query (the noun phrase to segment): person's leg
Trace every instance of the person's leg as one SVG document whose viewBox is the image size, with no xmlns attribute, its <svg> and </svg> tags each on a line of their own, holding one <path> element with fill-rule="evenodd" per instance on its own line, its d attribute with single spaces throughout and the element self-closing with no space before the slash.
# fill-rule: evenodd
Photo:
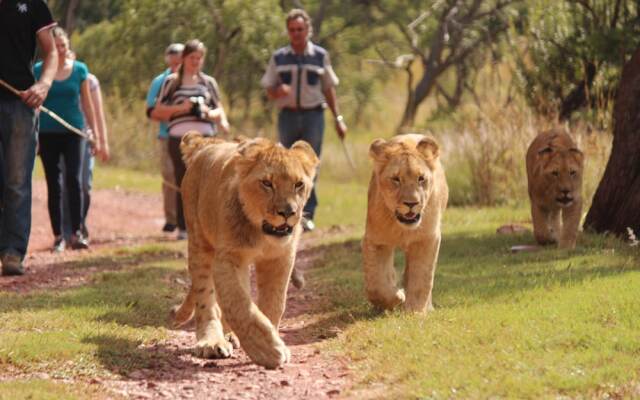
<svg viewBox="0 0 640 400">
<path fill-rule="evenodd" d="M 48 195 L 47 202 L 51 226 L 53 233 L 56 238 L 63 235 L 62 219 L 63 217 L 63 202 L 62 195 L 64 184 L 63 175 L 60 162 L 64 148 L 64 141 L 61 135 L 53 134 L 40 134 L 39 141 L 40 156 L 45 174 Z"/>
<path fill-rule="evenodd" d="M 85 140 L 77 135 L 73 134 L 63 135 L 64 139 L 64 152 L 65 168 L 67 172 L 65 186 L 69 200 L 69 211 L 73 235 L 71 244 L 73 248 L 87 248 L 88 246 L 81 229 L 83 210 L 82 175 L 83 153 L 84 152 Z"/>
<path fill-rule="evenodd" d="M 34 109 L 27 106 L 20 100 L 0 102 L 0 135 L 3 153 L 3 174 L 4 179 L 2 225 L 0 229 L 0 254 L 2 254 L 3 274 L 23 274 L 22 262 L 27 250 L 31 225 L 31 208 L 32 174 L 35 157 L 37 126 L 37 119 Z"/>
<path fill-rule="evenodd" d="M 308 142 L 316 153 L 319 159 L 320 157 L 322 148 L 324 129 L 324 112 L 321 110 L 316 110 L 312 111 L 303 112 L 303 128 L 302 139 Z M 317 173 L 314 182 L 314 187 L 311 192 L 310 198 L 305 205 L 304 211 L 308 219 L 313 220 L 318 202 L 315 188 L 317 180 Z"/>
<path fill-rule="evenodd" d="M 89 235 L 86 221 L 91 201 L 91 193 L 92 187 L 93 171 L 95 164 L 95 158 L 91 153 L 91 146 L 89 142 L 85 140 L 82 164 L 82 183 L 83 205 L 83 209 L 81 223 L 83 235 L 88 239 Z"/>
<path fill-rule="evenodd" d="M 66 190 L 61 190 L 62 212 L 62 235 L 65 240 L 70 240 L 72 233 L 71 221 L 70 216 L 68 195 Z M 63 183 L 67 181 L 67 177 L 65 165 L 65 161 L 63 157 L 59 157 L 58 168 L 60 169 Z"/>
<path fill-rule="evenodd" d="M 180 151 L 180 144 L 181 138 L 173 137 L 169 137 L 169 153 L 173 163 L 175 178 L 175 183 L 177 187 L 180 187 L 181 183 L 186 171 L 186 167 L 182 159 L 182 155 Z M 180 192 L 176 192 L 177 225 L 181 233 L 186 231 L 186 225 L 184 217 L 182 198 Z"/>
<path fill-rule="evenodd" d="M 161 174 L 163 181 L 162 189 L 163 195 L 163 201 L 165 221 L 164 231 L 170 232 L 174 230 L 177 223 L 176 202 L 177 198 L 175 188 L 172 187 L 163 182 L 172 183 L 176 181 L 174 171 L 173 162 L 169 154 L 169 139 L 158 139 L 159 147 Z"/>
<path fill-rule="evenodd" d="M 285 109 L 286 110 L 281 110 L 278 116 L 278 137 L 280 142 L 284 147 L 289 148 L 298 140 L 302 139 L 302 113 L 289 111 Z"/>
</svg>

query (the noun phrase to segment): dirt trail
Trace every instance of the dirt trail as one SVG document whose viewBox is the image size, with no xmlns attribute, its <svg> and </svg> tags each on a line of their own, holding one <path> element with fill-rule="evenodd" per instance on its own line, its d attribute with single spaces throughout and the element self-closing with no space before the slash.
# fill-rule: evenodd
<svg viewBox="0 0 640 400">
<path fill-rule="evenodd" d="M 281 369 L 267 370 L 252 364 L 242 350 L 236 350 L 232 358 L 225 360 L 204 360 L 192 356 L 190 350 L 195 341 L 193 327 L 171 331 L 168 340 L 142 347 L 150 354 L 171 353 L 175 357 L 159 357 L 153 368 L 133 371 L 125 377 L 119 376 L 90 379 L 89 383 L 102 386 L 116 397 L 151 399 L 314 399 L 342 397 L 349 386 L 350 372 L 345 360 L 322 353 L 315 345 L 321 340 L 313 326 L 318 323 L 308 311 L 319 298 L 307 288 L 298 291 L 290 285 L 286 311 L 280 332 L 292 353 L 292 361 Z M 35 289 L 61 289 L 83 284 L 95 273 L 105 270 L 100 268 L 65 268 L 61 262 L 83 258 L 100 247 L 115 247 L 153 241 L 169 240 L 173 237 L 160 232 L 163 222 L 160 196 L 137 194 L 111 190 L 94 190 L 88 224 L 93 250 L 67 251 L 60 255 L 51 254 L 49 249 L 53 240 L 46 207 L 46 188 L 41 180 L 34 184 L 32 233 L 25 277 L 0 279 L 0 290 L 25 293 Z M 296 266 L 303 270 L 311 268 L 319 253 L 312 249 L 314 238 L 321 236 L 322 232 L 304 235 Z M 16 370 L 9 378 L 26 377 Z"/>
</svg>

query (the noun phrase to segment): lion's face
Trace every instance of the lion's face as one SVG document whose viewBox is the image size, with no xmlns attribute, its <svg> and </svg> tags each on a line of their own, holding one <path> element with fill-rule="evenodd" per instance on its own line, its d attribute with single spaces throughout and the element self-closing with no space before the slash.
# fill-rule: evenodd
<svg viewBox="0 0 640 400">
<path fill-rule="evenodd" d="M 538 162 L 541 163 L 541 179 L 544 181 L 542 186 L 546 188 L 547 198 L 550 202 L 554 202 L 558 206 L 563 208 L 571 206 L 576 198 L 580 196 L 582 184 L 583 160 L 583 154 L 576 148 L 562 149 L 558 149 L 550 147 L 546 147 L 538 151 Z"/>
<path fill-rule="evenodd" d="M 434 179 L 433 175 L 434 163 L 438 156 L 438 146 L 433 139 L 423 136 L 419 136 L 416 144 L 412 145 L 379 139 L 373 142 L 370 149 L 370 153 L 375 163 L 375 172 L 378 185 L 386 206 L 394 215 L 397 222 L 404 227 L 411 229 L 417 228 L 420 224 L 424 210 L 432 190 Z"/>
<path fill-rule="evenodd" d="M 310 194 L 317 165 L 319 161 L 313 150 L 306 142 L 300 141 L 295 143 L 290 150 L 263 139 L 256 139 L 240 145 L 239 150 L 240 156 L 239 169 L 239 196 L 242 207 L 246 215 L 253 224 L 260 227 L 265 234 L 277 238 L 282 238 L 290 236 L 298 225 L 302 216 L 302 210 Z"/>
</svg>

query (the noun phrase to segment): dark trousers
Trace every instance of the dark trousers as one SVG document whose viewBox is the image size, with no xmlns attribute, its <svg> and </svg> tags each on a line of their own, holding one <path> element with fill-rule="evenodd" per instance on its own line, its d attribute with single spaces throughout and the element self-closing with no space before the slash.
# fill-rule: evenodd
<svg viewBox="0 0 640 400">
<path fill-rule="evenodd" d="M 300 111 L 293 111 L 288 109 L 284 109 L 279 113 L 278 122 L 278 127 L 279 139 L 283 146 L 290 148 L 296 141 L 301 140 L 308 142 L 319 157 L 321 153 L 324 129 L 324 114 L 322 109 L 316 109 Z M 318 204 L 314 180 L 314 186 L 311 192 L 310 197 L 304 207 L 304 212 L 309 219 L 313 219 L 315 214 L 315 210 Z"/>
<path fill-rule="evenodd" d="M 174 167 L 175 183 L 177 187 L 181 187 L 181 183 L 186 171 L 186 165 L 182 159 L 182 155 L 180 149 L 181 138 L 177 137 L 169 137 L 169 154 Z M 177 225 L 180 230 L 186 230 L 186 225 L 184 215 L 183 204 L 181 194 L 178 190 L 176 193 L 176 209 Z"/>
<path fill-rule="evenodd" d="M 85 140 L 79 136 L 71 133 L 59 133 L 41 133 L 39 137 L 40 155 L 45 173 L 48 192 L 48 207 L 51 225 L 55 237 L 63 234 L 63 207 L 62 194 L 65 190 L 69 201 L 69 215 L 71 222 L 72 232 L 76 232 L 81 228 L 83 208 L 82 187 L 82 170 L 83 152 L 85 148 Z M 64 161 L 66 178 L 63 174 L 60 164 L 61 157 Z"/>
</svg>

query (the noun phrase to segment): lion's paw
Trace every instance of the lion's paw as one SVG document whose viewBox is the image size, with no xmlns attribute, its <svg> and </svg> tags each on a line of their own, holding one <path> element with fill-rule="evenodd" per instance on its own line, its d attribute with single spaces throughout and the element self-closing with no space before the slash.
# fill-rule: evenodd
<svg viewBox="0 0 640 400">
<path fill-rule="evenodd" d="M 197 343 L 195 349 L 195 355 L 198 357 L 210 359 L 211 358 L 229 358 L 233 353 L 233 346 L 230 342 L 225 339 L 216 342 L 208 340 L 202 340 Z"/>
<path fill-rule="evenodd" d="M 225 339 L 230 343 L 234 349 L 236 349 L 240 348 L 240 344 L 239 340 L 236 335 L 232 332 L 230 332 L 225 335 Z"/>
<path fill-rule="evenodd" d="M 290 361 L 291 356 L 290 351 L 279 337 L 275 336 L 272 343 L 261 343 L 251 340 L 247 343 L 243 343 L 243 348 L 255 363 L 263 366 L 268 369 L 275 369 Z"/>
</svg>

